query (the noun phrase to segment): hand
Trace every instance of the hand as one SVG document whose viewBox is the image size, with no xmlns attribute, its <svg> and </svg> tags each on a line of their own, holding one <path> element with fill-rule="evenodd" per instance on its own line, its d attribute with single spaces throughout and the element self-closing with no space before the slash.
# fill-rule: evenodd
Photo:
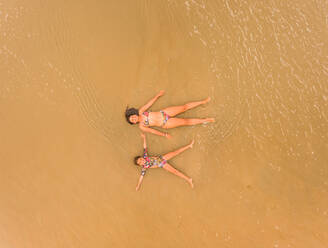
<svg viewBox="0 0 328 248">
<path fill-rule="evenodd" d="M 189 143 L 189 148 L 192 148 L 194 143 L 194 138 L 190 144 Z"/>
<path fill-rule="evenodd" d="M 141 133 L 141 136 L 144 140 L 145 138 L 145 134 L 143 133 Z"/>
<path fill-rule="evenodd" d="M 159 97 L 163 95 L 164 95 L 165 91 L 163 90 L 162 90 L 158 93 L 158 97 Z"/>
<path fill-rule="evenodd" d="M 194 188 L 193 182 L 192 178 L 189 178 L 188 181 L 189 185 L 190 183 L 191 188 Z"/>
<path fill-rule="evenodd" d="M 166 132 L 165 137 L 169 139 L 173 137 L 169 134 L 167 133 Z"/>
</svg>

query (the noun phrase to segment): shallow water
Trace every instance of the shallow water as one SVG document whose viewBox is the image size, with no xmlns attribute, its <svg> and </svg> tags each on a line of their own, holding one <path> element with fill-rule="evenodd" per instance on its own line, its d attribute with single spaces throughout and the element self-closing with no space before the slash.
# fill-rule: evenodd
<svg viewBox="0 0 328 248">
<path fill-rule="evenodd" d="M 261 247 L 328 247 L 328 241 L 328 134 L 328 82 L 328 3 L 322 0 L 314 1 L 213 1 L 190 0 L 184 1 L 88 1 L 18 1 L 0 1 L 0 153 L 1 163 L 0 186 L 0 244 L 4 247 Z M 163 154 L 188 143 L 195 137 L 194 148 L 173 159 L 171 164 L 193 178 L 195 186 L 193 190 L 182 180 L 162 170 L 150 170 L 145 178 L 140 192 L 134 192 L 140 172 L 133 164 L 132 158 L 142 152 L 142 142 L 139 129 L 126 124 L 123 113 L 127 105 L 139 107 L 162 89 L 167 93 L 152 106 L 153 110 L 211 97 L 211 102 L 180 115 L 184 117 L 216 117 L 216 123 L 191 127 L 176 128 L 169 131 L 174 138 L 170 140 L 147 134 L 150 154 Z"/>
</svg>

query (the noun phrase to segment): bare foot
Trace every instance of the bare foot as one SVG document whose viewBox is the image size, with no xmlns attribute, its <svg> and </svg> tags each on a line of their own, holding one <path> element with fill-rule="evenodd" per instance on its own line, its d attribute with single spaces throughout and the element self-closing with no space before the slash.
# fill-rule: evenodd
<svg viewBox="0 0 328 248">
<path fill-rule="evenodd" d="M 188 181 L 189 185 L 190 183 L 191 188 L 194 188 L 193 181 L 191 177 Z"/>
<path fill-rule="evenodd" d="M 192 148 L 194 143 L 194 138 L 190 144 L 189 143 L 189 148 Z"/>
<path fill-rule="evenodd" d="M 166 138 L 171 139 L 173 137 L 171 135 L 167 133 L 165 136 Z"/>
<path fill-rule="evenodd" d="M 210 122 L 215 122 L 215 119 L 213 118 L 206 118 L 204 122 L 204 124 L 206 124 Z"/>
<path fill-rule="evenodd" d="M 204 101 L 203 99 L 203 104 L 205 104 L 211 100 L 211 97 L 207 97 Z"/>
<path fill-rule="evenodd" d="M 158 96 L 160 96 L 164 95 L 165 91 L 163 90 L 161 90 L 158 94 Z"/>
</svg>

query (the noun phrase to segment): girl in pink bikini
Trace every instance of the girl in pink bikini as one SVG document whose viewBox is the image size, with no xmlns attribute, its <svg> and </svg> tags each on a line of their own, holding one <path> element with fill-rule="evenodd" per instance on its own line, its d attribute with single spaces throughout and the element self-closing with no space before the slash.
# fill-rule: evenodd
<svg viewBox="0 0 328 248">
<path fill-rule="evenodd" d="M 165 128 L 165 129 L 177 127 L 182 126 L 194 125 L 209 122 L 215 122 L 214 118 L 197 119 L 193 119 L 175 118 L 175 116 L 179 114 L 202 104 L 204 104 L 210 101 L 210 97 L 202 101 L 191 102 L 181 106 L 176 106 L 168 107 L 160 111 L 156 112 L 147 112 L 147 108 L 148 110 L 158 98 L 164 94 L 164 91 L 162 90 L 152 99 L 145 105 L 139 109 L 131 108 L 127 108 L 125 114 L 127 122 L 131 124 L 135 124 L 139 123 L 139 126 L 142 131 L 151 133 L 169 138 L 171 137 L 168 133 L 164 133 L 151 128 L 152 126 Z"/>
<path fill-rule="evenodd" d="M 139 156 L 135 157 L 134 161 L 136 165 L 142 167 L 141 174 L 136 189 L 137 192 L 139 190 L 147 169 L 152 168 L 162 168 L 169 172 L 170 172 L 182 178 L 188 182 L 193 189 L 193 184 L 192 180 L 193 179 L 188 177 L 170 165 L 167 161 L 172 158 L 176 156 L 189 148 L 193 148 L 192 147 L 194 143 L 194 139 L 189 145 L 179 148 L 177 151 L 170 152 L 162 156 L 149 156 L 147 150 L 146 139 L 144 134 L 142 132 L 141 136 L 143 139 L 143 145 L 144 149 L 143 156 Z"/>
</svg>

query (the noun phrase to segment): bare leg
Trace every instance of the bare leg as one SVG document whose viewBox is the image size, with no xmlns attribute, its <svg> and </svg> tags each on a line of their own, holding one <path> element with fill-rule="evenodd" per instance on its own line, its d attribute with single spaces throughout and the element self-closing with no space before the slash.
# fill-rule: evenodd
<svg viewBox="0 0 328 248">
<path fill-rule="evenodd" d="M 190 178 L 185 175 L 167 163 L 162 167 L 166 170 L 182 178 L 188 182 L 193 189 L 193 185 L 192 178 Z"/>
<path fill-rule="evenodd" d="M 194 140 L 192 140 L 192 142 L 186 146 L 180 148 L 175 151 L 171 152 L 168 153 L 162 156 L 165 160 L 168 160 L 176 156 L 189 148 L 193 148 L 192 147 L 194 143 Z"/>
<path fill-rule="evenodd" d="M 214 118 L 196 119 L 192 119 L 174 118 L 170 118 L 167 122 L 163 127 L 164 128 L 173 128 L 181 126 L 187 126 L 200 124 L 209 122 L 213 122 L 215 121 Z"/>
<path fill-rule="evenodd" d="M 164 112 L 170 116 L 172 116 L 172 117 L 188 110 L 196 107 L 202 104 L 204 104 L 210 101 L 210 97 L 209 97 L 204 100 L 200 101 L 192 102 L 179 106 L 168 107 L 168 108 L 163 109 Z"/>
</svg>

